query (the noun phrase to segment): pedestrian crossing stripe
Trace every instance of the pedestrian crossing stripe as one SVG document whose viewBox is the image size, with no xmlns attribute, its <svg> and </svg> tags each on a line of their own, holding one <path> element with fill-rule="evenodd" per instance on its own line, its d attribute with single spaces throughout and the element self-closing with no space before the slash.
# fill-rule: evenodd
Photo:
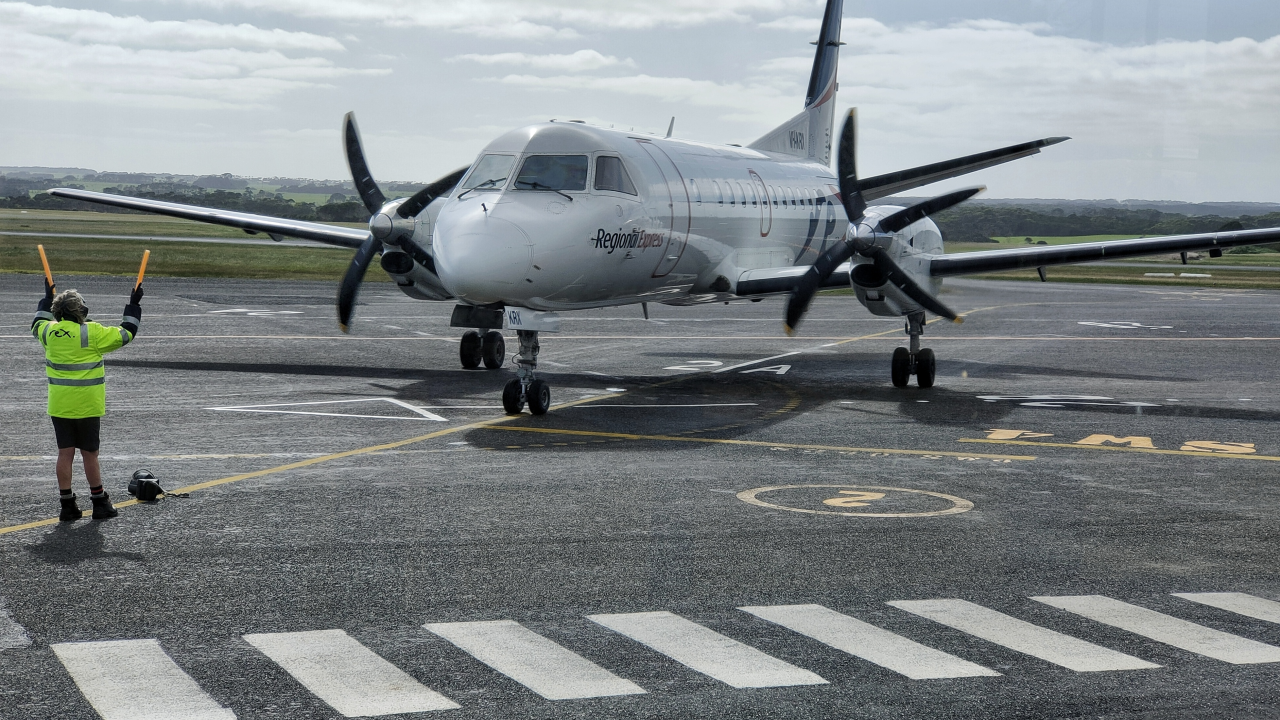
<svg viewBox="0 0 1280 720">
<path fill-rule="evenodd" d="M 243 639 L 344 717 L 367 717 L 457 709 L 463 706 L 400 669 L 340 629 L 247 635 Z M 52 649 L 88 702 L 104 720 L 232 720 L 236 713 L 220 704 L 174 661 L 154 638 L 53 644 Z M 647 694 L 647 689 L 510 619 L 426 624 L 422 628 L 542 698 L 554 701 Z M 670 611 L 587 615 L 594 624 L 633 640 L 709 678 L 740 689 L 829 684 L 825 678 Z M 999 677 L 1001 673 L 820 605 L 743 606 L 740 611 L 916 681 Z M 887 605 L 994 644 L 1076 672 L 1133 671 L 1160 667 L 1152 663 L 962 599 L 890 600 Z M 1280 648 L 1104 596 L 1036 596 L 1031 600 L 1195 654 L 1231 664 L 1280 663 Z M 1179 598 L 1254 619 L 1280 623 L 1280 603 L 1242 593 L 1178 593 Z"/>
</svg>

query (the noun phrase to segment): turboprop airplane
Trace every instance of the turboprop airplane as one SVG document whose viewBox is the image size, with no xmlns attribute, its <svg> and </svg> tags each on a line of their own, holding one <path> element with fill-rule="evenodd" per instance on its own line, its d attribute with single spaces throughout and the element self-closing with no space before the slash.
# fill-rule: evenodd
<svg viewBox="0 0 1280 720">
<path fill-rule="evenodd" d="M 1232 232 L 945 254 L 941 232 L 929 216 L 974 196 L 983 188 L 961 190 L 907 206 L 869 204 L 901 192 L 1031 155 L 1068 138 L 1049 138 L 865 179 L 856 176 L 854 110 L 843 121 L 835 173 L 830 166 L 843 0 L 827 0 L 803 111 L 746 147 L 690 141 L 599 127 L 576 121 L 541 123 L 509 132 L 487 145 L 472 165 L 449 174 L 409 198 L 387 200 L 368 170 L 353 114 L 345 116 L 344 147 L 355 185 L 372 217 L 367 231 L 71 189 L 53 189 L 52 195 L 241 228 L 249 233 L 302 238 L 357 249 L 338 291 L 338 323 L 347 331 L 361 282 L 374 256 L 403 292 L 417 299 L 456 302 L 450 326 L 464 328 L 459 355 L 464 368 L 499 368 L 505 361 L 504 326 L 517 332 L 516 374 L 503 389 L 506 412 L 544 414 L 550 405 L 550 388 L 536 373 L 540 333 L 560 330 L 559 312 L 653 302 L 682 306 L 788 294 L 784 329 L 795 332 L 815 293 L 824 288 L 854 288 L 858 302 L 875 315 L 904 318 L 910 346 L 895 349 L 890 367 L 893 385 L 905 388 L 912 375 L 923 389 L 935 384 L 935 355 L 920 345 L 927 312 L 960 323 L 961 317 L 937 297 L 944 277 L 1025 268 L 1063 264 L 1201 250 L 1218 257 L 1224 248 L 1280 241 L 1280 229 Z"/>
</svg>

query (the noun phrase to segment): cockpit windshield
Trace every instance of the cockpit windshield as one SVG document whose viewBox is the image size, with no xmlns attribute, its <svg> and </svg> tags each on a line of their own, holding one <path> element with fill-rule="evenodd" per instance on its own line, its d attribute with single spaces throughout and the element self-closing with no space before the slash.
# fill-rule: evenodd
<svg viewBox="0 0 1280 720">
<path fill-rule="evenodd" d="M 462 185 L 461 190 L 465 191 L 499 190 L 505 185 L 515 161 L 515 156 L 498 154 L 485 155 L 476 163 L 475 167 Z"/>
<path fill-rule="evenodd" d="M 588 168 L 588 158 L 584 155 L 535 155 L 527 158 L 515 180 L 513 187 L 518 190 L 576 191 L 585 191 Z"/>
</svg>

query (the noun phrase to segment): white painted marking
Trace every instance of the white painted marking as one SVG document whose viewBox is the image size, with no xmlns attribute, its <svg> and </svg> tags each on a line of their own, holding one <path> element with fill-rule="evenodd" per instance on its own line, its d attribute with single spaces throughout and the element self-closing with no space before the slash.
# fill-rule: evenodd
<svg viewBox="0 0 1280 720">
<path fill-rule="evenodd" d="M 669 612 L 657 611 L 636 613 L 589 615 L 588 619 L 639 642 L 697 671 L 736 688 L 751 688 L 827 684 L 826 680 L 811 672 L 777 659 L 751 647 Z"/>
<path fill-rule="evenodd" d="M 1103 596 L 1078 596 L 1036 597 L 1032 599 L 1178 648 L 1233 664 L 1247 664 L 1280 662 L 1280 648 L 1213 629 L 1138 606 Z"/>
<path fill-rule="evenodd" d="M 1269 600 L 1244 593 L 1232 592 L 1220 592 L 1216 593 L 1172 593 L 1177 597 L 1249 617 L 1273 623 L 1280 623 L 1280 602 Z"/>
<path fill-rule="evenodd" d="M 644 694 L 645 690 L 631 682 L 615 675 L 582 657 L 510 620 L 479 622 L 429 623 L 422 627 L 444 638 L 480 661 L 549 700 L 575 699 L 623 695 Z"/>
<path fill-rule="evenodd" d="M 32 642 L 24 627 L 16 622 L 4 606 L 4 600 L 0 597 L 0 650 L 30 646 Z"/>
<path fill-rule="evenodd" d="M 422 408 L 397 399 L 389 398 L 383 398 L 387 402 L 399 406 L 421 415 L 429 419 L 437 421 L 446 421 L 445 418 L 430 412 Z"/>
<path fill-rule="evenodd" d="M 916 601 L 891 601 L 887 604 L 961 631 L 979 638 L 1078 672 L 1146 669 L 1160 667 L 1155 664 L 1021 620 L 967 601 L 954 599 L 936 599 Z"/>
<path fill-rule="evenodd" d="M 988 676 L 1000 676 L 1000 673 L 913 641 L 888 631 L 816 604 L 803 605 L 743 607 L 739 609 L 765 620 L 782 626 L 842 651 L 913 679 L 931 679 Z"/>
<path fill-rule="evenodd" d="M 287 414 L 332 417 L 345 417 L 374 419 L 448 422 L 446 418 L 428 411 L 427 407 L 436 409 L 473 408 L 496 409 L 489 406 L 417 406 L 394 398 L 383 397 L 340 400 L 264 404 L 244 406 L 225 406 L 204 408 L 208 410 L 273 414 Z M 410 417 L 386 415 L 374 415 L 277 409 L 289 407 L 308 407 L 369 402 L 385 402 L 409 410 L 419 417 Z"/>
<path fill-rule="evenodd" d="M 714 370 L 713 373 L 722 373 L 757 364 L 777 359 L 793 356 L 801 353 L 803 351 L 794 351 L 782 354 L 750 361 Z"/>
<path fill-rule="evenodd" d="M 681 365 L 671 366 L 662 368 L 668 370 L 699 371 L 707 370 L 711 368 L 722 366 L 724 362 L 712 360 L 690 360 Z"/>
<path fill-rule="evenodd" d="M 456 709 L 460 706 L 442 695 L 426 687 L 339 629 L 301 632 L 244 635 L 244 639 L 280 666 L 315 695 L 346 717 L 371 716 Z"/>
<path fill-rule="evenodd" d="M 741 374 L 755 373 L 760 372 L 767 372 L 779 375 L 784 375 L 789 371 L 792 366 L 787 364 L 783 364 L 781 365 L 771 366 L 741 371 Z"/>
<path fill-rule="evenodd" d="M 50 646 L 90 704 L 104 720 L 234 720 L 234 713 L 220 705 L 211 697 L 165 653 L 156 639 L 63 643 Z"/>
</svg>

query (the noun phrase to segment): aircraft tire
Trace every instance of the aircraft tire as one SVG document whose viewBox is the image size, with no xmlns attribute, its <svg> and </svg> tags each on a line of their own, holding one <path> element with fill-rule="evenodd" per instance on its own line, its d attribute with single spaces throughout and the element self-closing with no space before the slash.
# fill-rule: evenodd
<svg viewBox="0 0 1280 720">
<path fill-rule="evenodd" d="M 481 354 L 484 366 L 488 369 L 499 369 L 505 362 L 505 341 L 501 333 L 495 330 L 490 330 L 481 337 Z"/>
<path fill-rule="evenodd" d="M 909 384 L 910 376 L 910 354 L 906 347 L 897 347 L 892 356 L 891 372 L 892 382 L 895 387 L 904 388 Z"/>
<path fill-rule="evenodd" d="M 460 359 L 463 368 L 468 369 L 475 369 L 482 363 L 482 341 L 480 335 L 477 331 L 471 330 L 463 333 L 459 347 Z"/>
<path fill-rule="evenodd" d="M 550 407 L 551 402 L 549 385 L 544 381 L 540 379 L 535 379 L 530 384 L 527 393 L 528 404 L 531 414 L 536 415 L 545 415 Z"/>
<path fill-rule="evenodd" d="M 936 361 L 934 352 L 930 349 L 926 348 L 921 350 L 917 355 L 916 360 L 916 375 L 917 383 L 920 388 L 929 388 L 934 385 L 936 368 Z"/>
<path fill-rule="evenodd" d="M 512 415 L 519 415 L 523 410 L 525 403 L 521 396 L 522 390 L 519 378 L 512 378 L 505 386 L 503 392 L 503 407 L 507 414 Z"/>
</svg>

